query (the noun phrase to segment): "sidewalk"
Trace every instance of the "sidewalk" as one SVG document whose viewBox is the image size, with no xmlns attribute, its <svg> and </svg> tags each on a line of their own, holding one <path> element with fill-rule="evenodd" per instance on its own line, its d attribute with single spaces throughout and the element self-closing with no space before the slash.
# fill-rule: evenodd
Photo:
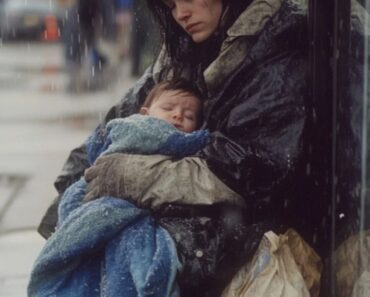
<svg viewBox="0 0 370 297">
<path fill-rule="evenodd" d="M 32 265 L 34 260 L 40 251 L 45 241 L 33 230 L 19 232 L 0 235 L 0 261 L 1 265 L 0 272 L 0 296 L 5 297 L 22 297 L 27 296 L 26 290 Z"/>
<path fill-rule="evenodd" d="M 37 234 L 36 229 L 42 216 L 56 195 L 53 183 L 67 157 L 70 150 L 81 144 L 110 107 L 118 101 L 132 84 L 134 80 L 127 78 L 105 91 L 73 96 L 64 93 L 65 74 L 57 71 L 53 75 L 47 74 L 33 74 L 32 78 L 20 88 L 0 88 L 0 132 L 1 136 L 0 157 L 0 297 L 22 297 L 27 296 L 26 289 L 32 265 L 45 241 Z M 0 84 L 3 77 L 0 72 Z"/>
<path fill-rule="evenodd" d="M 2 142 L 0 148 L 0 192 L 6 191 L 15 196 L 11 203 L 3 200 L 10 200 L 0 194 L 0 207 L 5 205 L 7 210 L 5 214 L 0 208 L 0 233 L 11 230 L 35 227 L 38 223 L 47 206 L 56 195 L 53 183 L 67 157 L 70 150 L 80 145 L 97 124 L 104 116 L 108 109 L 118 101 L 129 87 L 133 81 L 128 80 L 111 90 L 70 97 L 63 93 L 35 94 L 20 102 L 19 94 L 10 93 L 2 96 L 0 104 L 0 132 L 2 136 Z"/>
</svg>

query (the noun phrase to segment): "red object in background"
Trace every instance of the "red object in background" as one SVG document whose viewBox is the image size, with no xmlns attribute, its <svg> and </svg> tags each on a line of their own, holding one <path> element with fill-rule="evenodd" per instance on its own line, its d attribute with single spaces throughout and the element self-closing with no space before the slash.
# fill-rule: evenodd
<svg viewBox="0 0 370 297">
<path fill-rule="evenodd" d="M 59 40 L 60 36 L 60 32 L 58 22 L 56 17 L 52 15 L 50 15 L 45 17 L 45 29 L 41 37 L 43 41 L 55 41 Z"/>
</svg>

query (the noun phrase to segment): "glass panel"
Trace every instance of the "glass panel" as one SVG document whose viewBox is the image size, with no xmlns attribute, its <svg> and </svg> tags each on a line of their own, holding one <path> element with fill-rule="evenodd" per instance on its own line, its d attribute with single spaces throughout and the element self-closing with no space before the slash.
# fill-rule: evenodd
<svg viewBox="0 0 370 297">
<path fill-rule="evenodd" d="M 369 253 L 370 249 L 369 214 L 369 147 L 368 135 L 369 119 L 369 75 L 369 44 L 369 0 L 354 0 L 346 2 L 351 4 L 350 13 L 350 21 L 346 20 L 346 13 L 340 10 L 337 11 L 336 20 L 336 33 L 335 38 L 337 42 L 334 48 L 334 57 L 336 61 L 334 76 L 338 82 L 334 91 L 335 108 L 334 113 L 335 121 L 334 125 L 335 163 L 334 167 L 333 220 L 334 233 L 333 238 L 335 249 L 332 260 L 332 296 L 343 297 L 355 297 L 370 296 L 370 286 Z M 342 4 L 336 4 L 339 8 Z"/>
</svg>

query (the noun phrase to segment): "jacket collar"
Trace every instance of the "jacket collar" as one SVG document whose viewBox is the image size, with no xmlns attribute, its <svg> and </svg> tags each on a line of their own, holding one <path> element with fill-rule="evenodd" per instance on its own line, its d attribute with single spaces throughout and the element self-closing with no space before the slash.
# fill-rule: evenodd
<svg viewBox="0 0 370 297">
<path fill-rule="evenodd" d="M 238 37 L 247 36 L 253 36 L 258 34 L 263 28 L 265 24 L 277 11 L 280 7 L 283 0 L 254 0 L 239 17 L 234 23 L 231 28 L 227 32 L 228 38 L 224 41 L 227 42 Z"/>
<path fill-rule="evenodd" d="M 279 10 L 284 2 L 291 7 L 295 13 L 306 14 L 307 12 L 307 0 L 254 0 L 242 13 L 227 32 L 227 36 L 222 45 L 218 56 L 207 68 L 204 72 L 204 77 L 210 96 L 216 93 L 219 88 L 223 85 L 222 83 L 242 62 L 253 45 L 255 38 L 264 28 L 266 24 Z"/>
</svg>

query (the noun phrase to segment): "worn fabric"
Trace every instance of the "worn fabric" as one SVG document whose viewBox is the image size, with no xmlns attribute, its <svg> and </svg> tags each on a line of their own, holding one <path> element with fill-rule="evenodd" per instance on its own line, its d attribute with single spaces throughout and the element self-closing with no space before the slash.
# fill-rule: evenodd
<svg viewBox="0 0 370 297">
<path fill-rule="evenodd" d="M 277 11 L 281 6 L 282 0 L 257 0 L 252 2 L 244 12 L 240 16 L 227 33 L 227 37 L 223 42 L 219 56 L 210 64 L 204 72 L 204 75 L 207 86 L 210 93 L 214 93 L 223 86 L 222 82 L 241 64 L 254 42 L 254 37 L 258 35 L 265 25 Z"/>
<path fill-rule="evenodd" d="M 100 156 L 121 152 L 136 154 L 159 154 L 175 156 L 180 158 L 194 154 L 205 146 L 209 140 L 209 132 L 206 130 L 200 130 L 189 133 L 181 132 L 172 125 L 163 120 L 138 114 L 135 114 L 131 116 L 123 119 L 117 119 L 111 120 L 103 129 L 99 128 L 91 135 L 87 141 L 87 146 L 88 158 L 91 164 Z"/>
<path fill-rule="evenodd" d="M 180 267 L 177 261 L 176 248 L 171 237 L 164 229 L 158 227 L 148 211 L 140 209 L 126 201 L 107 196 L 73 209 L 61 223 L 57 231 L 49 238 L 36 261 L 33 268 L 28 289 L 28 296 L 32 297 L 55 296 L 105 296 L 109 297 L 124 296 L 169 296 L 174 297 L 179 296 L 175 281 L 176 274 Z M 80 180 L 72 190 L 83 192 L 84 186 Z"/>
<path fill-rule="evenodd" d="M 110 157 L 109 163 L 100 170 L 106 174 L 95 182 L 102 194 L 112 193 L 118 197 L 123 197 L 128 200 L 133 202 L 140 207 L 150 208 L 154 210 L 160 209 L 164 204 L 193 205 L 203 206 L 221 203 L 226 203 L 241 207 L 243 207 L 245 202 L 240 196 L 229 188 L 216 177 L 208 168 L 203 159 L 192 157 L 187 157 L 180 160 L 174 160 L 171 156 L 157 155 L 116 154 Z M 98 186 L 102 183 L 112 185 L 115 189 L 107 189 L 105 193 L 105 189 Z M 194 175 L 189 179 L 189 168 L 192 168 Z M 207 175 L 202 173 L 209 171 Z M 93 196 L 101 196 L 97 194 Z"/>
<path fill-rule="evenodd" d="M 235 271 L 257 247 L 263 233 L 263 223 L 271 221 L 270 229 L 286 225 L 293 227 L 311 244 L 315 233 L 320 236 L 317 227 L 322 223 L 321 212 L 313 213 L 311 208 L 315 205 L 314 199 L 322 200 L 319 195 L 310 195 L 311 185 L 306 181 L 308 168 L 312 175 L 316 168 L 310 168 L 310 148 L 314 145 L 309 136 L 312 131 L 312 104 L 308 97 L 308 73 L 307 15 L 304 1 L 283 0 L 274 13 L 268 14 L 268 19 L 247 45 L 248 50 L 223 81 L 221 86 L 205 104 L 205 128 L 209 129 L 212 141 L 197 154 L 208 169 L 233 190 L 243 197 L 247 206 L 238 213 L 243 218 L 237 221 L 234 228 L 224 228 L 228 218 L 222 208 L 211 206 L 205 209 L 182 207 L 171 204 L 155 213 L 158 222 L 168 230 L 175 241 L 183 269 L 179 275 L 179 283 L 182 296 L 218 296 Z M 151 67 L 119 104 L 109 111 L 105 120 L 126 116 L 138 111 L 148 91 L 158 77 Z M 59 192 L 63 193 L 70 182 L 84 173 L 85 148 L 81 147 L 72 153 L 56 183 Z M 187 175 L 190 179 L 210 172 L 189 166 Z M 50 230 L 48 220 L 38 229 L 47 235 Z M 247 27 L 248 21 L 244 20 L 241 25 Z M 178 160 L 178 165 L 187 160 Z"/>
<path fill-rule="evenodd" d="M 209 133 L 205 130 L 201 130 L 190 133 L 183 133 L 167 122 L 147 116 L 137 114 L 123 119 L 116 119 L 109 122 L 104 130 L 97 129 L 88 140 L 87 146 L 88 156 L 92 165 L 97 158 L 117 153 L 126 153 L 118 155 L 109 168 L 104 168 L 104 178 L 108 179 L 111 185 L 117 184 L 115 195 L 135 202 L 137 206 L 155 209 L 166 203 L 171 203 L 191 205 L 210 205 L 218 203 L 228 203 L 243 206 L 244 201 L 240 196 L 225 185 L 209 170 L 204 161 L 198 158 L 190 157 L 204 147 L 209 141 Z M 189 167 L 196 168 L 195 172 L 208 172 L 208 174 L 200 174 L 189 180 Z M 174 157 L 184 159 L 177 161 Z M 114 182 L 118 177 L 120 181 Z M 112 191 L 108 192 L 112 195 Z"/>
</svg>

